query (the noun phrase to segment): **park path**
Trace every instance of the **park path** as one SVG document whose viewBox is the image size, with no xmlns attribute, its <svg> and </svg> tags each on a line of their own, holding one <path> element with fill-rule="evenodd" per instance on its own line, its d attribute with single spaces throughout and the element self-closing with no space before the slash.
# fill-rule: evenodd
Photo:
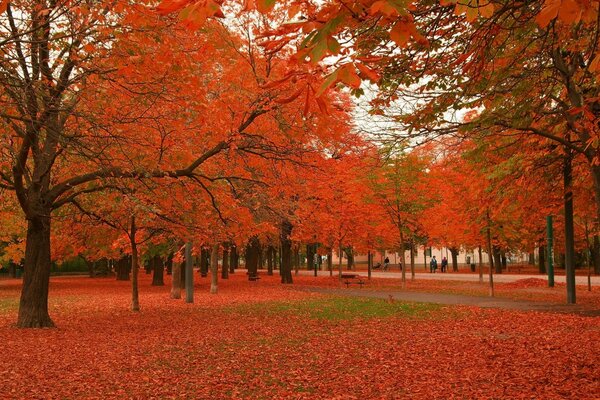
<svg viewBox="0 0 600 400">
<path fill-rule="evenodd" d="M 428 272 L 421 272 L 415 272 L 415 279 L 450 281 L 456 281 L 479 282 L 479 277 L 478 273 L 437 273 L 433 274 Z M 517 274 L 504 273 L 500 274 L 494 274 L 494 283 L 509 283 L 524 279 L 529 279 L 533 278 L 538 279 L 547 280 L 547 275 L 541 274 Z M 391 271 L 372 271 L 372 277 L 377 278 L 401 279 L 401 272 L 396 269 Z M 576 276 L 576 285 L 587 285 L 587 276 Z M 600 276 L 591 276 L 591 283 L 594 287 L 600 285 Z M 555 283 L 565 283 L 565 275 L 555 275 Z M 308 275 L 313 276 L 314 271 L 301 270 L 298 272 L 302 275 Z M 319 276 L 329 276 L 329 272 L 324 270 L 318 271 Z M 488 282 L 488 274 L 483 274 L 484 282 Z M 367 276 L 367 271 L 355 271 L 363 275 Z M 406 278 L 410 280 L 410 272 L 407 270 Z M 355 272 L 353 271 L 347 271 L 344 265 L 344 272 Z M 337 274 L 337 269 L 334 269 L 334 275 Z"/>
<path fill-rule="evenodd" d="M 600 316 L 600 310 L 587 308 L 579 305 L 574 305 L 516 300 L 494 297 L 485 297 L 451 294 L 388 290 L 372 291 L 367 289 L 331 288 L 322 288 L 314 287 L 301 289 L 313 292 L 345 296 L 390 299 L 398 301 L 429 303 L 448 305 L 461 305 L 474 306 L 482 308 L 495 308 L 524 311 L 531 311 L 576 314 L 586 316 Z"/>
</svg>

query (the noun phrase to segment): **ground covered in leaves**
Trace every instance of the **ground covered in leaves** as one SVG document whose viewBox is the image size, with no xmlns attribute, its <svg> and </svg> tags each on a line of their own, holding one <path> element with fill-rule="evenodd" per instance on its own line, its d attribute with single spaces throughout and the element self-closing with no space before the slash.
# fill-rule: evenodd
<svg viewBox="0 0 600 400">
<path fill-rule="evenodd" d="M 130 282 L 115 282 L 114 278 L 52 277 L 50 307 L 57 329 L 21 330 L 12 327 L 16 317 L 20 280 L 0 280 L 0 333 L 3 339 L 0 361 L 1 398 L 49 399 L 54 398 L 187 399 L 332 399 L 433 399 L 596 398 L 600 392 L 600 318 L 569 315 L 402 303 L 373 299 L 326 296 L 297 290 L 278 283 L 278 277 L 263 276 L 259 282 L 248 282 L 245 275 L 239 273 L 219 284 L 219 294 L 209 295 L 209 280 L 196 277 L 195 304 L 170 299 L 168 287 L 151 287 L 149 276 L 142 275 L 140 286 L 141 313 L 129 312 Z M 335 285 L 329 278 L 297 277 L 294 286 Z M 394 283 L 372 282 L 373 290 Z"/>
</svg>

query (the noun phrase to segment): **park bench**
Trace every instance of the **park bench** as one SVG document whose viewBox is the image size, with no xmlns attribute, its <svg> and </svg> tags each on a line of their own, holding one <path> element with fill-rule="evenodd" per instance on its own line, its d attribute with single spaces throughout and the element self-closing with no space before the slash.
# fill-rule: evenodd
<svg viewBox="0 0 600 400">
<path fill-rule="evenodd" d="M 352 273 L 342 273 L 341 277 L 343 281 L 346 285 L 348 287 L 352 284 L 356 284 L 360 285 L 360 289 L 366 282 L 363 277 L 358 274 Z"/>
<path fill-rule="evenodd" d="M 259 277 L 257 273 L 256 275 L 249 275 L 248 278 L 249 281 L 258 281 L 260 279 L 260 275 Z"/>
</svg>

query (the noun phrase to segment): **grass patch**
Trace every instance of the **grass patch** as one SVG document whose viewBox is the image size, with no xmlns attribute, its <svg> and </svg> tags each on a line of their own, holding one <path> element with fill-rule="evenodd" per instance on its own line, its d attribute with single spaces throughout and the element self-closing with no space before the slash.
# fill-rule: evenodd
<svg viewBox="0 0 600 400">
<path fill-rule="evenodd" d="M 313 319 L 334 321 L 339 320 L 365 319 L 399 317 L 404 318 L 420 318 L 429 317 L 431 312 L 439 310 L 443 307 L 437 304 L 421 303 L 405 303 L 396 301 L 392 302 L 381 299 L 354 297 L 342 297 L 333 296 L 305 301 L 283 302 L 272 302 L 249 304 L 226 307 L 225 311 L 237 314 L 286 315 L 297 315 Z"/>
<path fill-rule="evenodd" d="M 18 310 L 19 303 L 19 299 L 17 298 L 7 298 L 3 299 L 0 299 L 0 314 L 16 311 Z"/>
</svg>

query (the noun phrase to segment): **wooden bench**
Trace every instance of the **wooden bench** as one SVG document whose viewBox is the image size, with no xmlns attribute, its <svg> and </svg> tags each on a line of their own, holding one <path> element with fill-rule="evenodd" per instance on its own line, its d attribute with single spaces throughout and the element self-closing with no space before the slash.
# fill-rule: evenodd
<svg viewBox="0 0 600 400">
<path fill-rule="evenodd" d="M 257 281 L 261 278 L 257 275 L 249 275 L 248 278 L 249 281 Z"/>
<path fill-rule="evenodd" d="M 366 282 L 363 277 L 358 274 L 352 273 L 342 273 L 341 277 L 348 288 L 351 284 L 359 284 L 361 289 L 362 287 Z"/>
</svg>

